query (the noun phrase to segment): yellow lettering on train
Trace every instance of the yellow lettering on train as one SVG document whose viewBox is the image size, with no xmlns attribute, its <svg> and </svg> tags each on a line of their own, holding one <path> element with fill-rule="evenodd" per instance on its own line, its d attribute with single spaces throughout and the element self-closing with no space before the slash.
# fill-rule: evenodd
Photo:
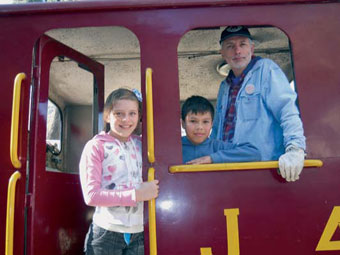
<svg viewBox="0 0 340 255">
<path fill-rule="evenodd" d="M 224 215 L 226 216 L 227 236 L 228 251 L 228 255 L 238 255 L 240 254 L 239 243 L 239 237 L 238 222 L 239 208 L 234 208 L 232 209 L 224 209 Z M 204 248 L 200 248 L 200 254 L 203 255 L 212 255 L 212 249 L 209 247 L 202 247 Z"/>
<path fill-rule="evenodd" d="M 238 255 L 240 254 L 239 243 L 239 233 L 238 222 L 239 208 L 236 208 L 232 209 L 226 209 L 224 210 L 224 214 L 226 217 L 227 235 L 228 251 L 228 255 Z"/>
<path fill-rule="evenodd" d="M 316 251 L 329 251 L 340 250 L 340 240 L 338 241 L 331 241 L 332 238 L 338 227 L 339 229 L 340 225 L 340 206 L 335 206 L 325 227 L 318 244 L 316 248 Z"/>
<path fill-rule="evenodd" d="M 203 255 L 212 255 L 212 251 L 210 247 L 203 247 L 205 248 L 200 248 L 200 254 Z"/>
</svg>

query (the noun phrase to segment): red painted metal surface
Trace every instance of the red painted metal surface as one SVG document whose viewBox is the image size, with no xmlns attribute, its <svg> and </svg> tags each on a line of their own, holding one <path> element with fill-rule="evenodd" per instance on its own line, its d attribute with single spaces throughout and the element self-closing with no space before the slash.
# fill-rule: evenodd
<svg viewBox="0 0 340 255">
<path fill-rule="evenodd" d="M 309 4 L 314 3 L 322 3 L 326 1 L 322 0 L 215 0 L 211 1 L 203 0 L 189 0 L 185 1 L 181 0 L 161 0 L 163 1 L 155 0 L 131 0 L 127 1 L 117 0 L 113 0 L 103 1 L 99 1 L 73 2 L 67 2 L 43 4 L 35 3 L 28 3 L 24 5 L 2 5 L 3 8 L 0 9 L 0 13 L 14 15 L 19 14 L 23 14 L 52 13 L 82 12 L 89 11 L 91 12 L 96 11 L 121 10 L 122 9 L 157 9 L 170 8 L 203 7 L 230 6 L 243 5 L 241 6 L 250 5 L 255 5 L 288 4 L 305 3 Z M 326 2 L 337 2 L 337 0 L 329 0 Z"/>
<path fill-rule="evenodd" d="M 16 73 L 24 71 L 29 75 L 32 59 L 31 51 L 35 42 L 46 30 L 60 27 L 109 26 L 125 26 L 135 33 L 140 42 L 142 78 L 144 82 L 144 72 L 147 67 L 153 68 L 155 134 L 156 178 L 160 180 L 160 194 L 156 202 L 158 255 L 200 254 L 200 247 L 211 247 L 214 254 L 227 254 L 226 220 L 222 210 L 232 208 L 240 208 L 239 221 L 240 245 L 241 254 L 281 255 L 292 254 L 338 254 L 339 251 L 316 252 L 315 249 L 334 206 L 340 206 L 339 188 L 340 184 L 339 168 L 340 158 L 340 120 L 338 116 L 340 111 L 340 77 L 336 64 L 340 62 L 340 36 L 338 32 L 340 3 L 256 5 L 232 6 L 209 6 L 205 1 L 204 8 L 196 1 L 185 8 L 169 9 L 161 4 L 159 9 L 140 10 L 136 9 L 114 11 L 114 6 L 108 11 L 103 11 L 109 3 L 99 3 L 104 8 L 91 11 L 92 2 L 78 5 L 83 9 L 75 13 L 70 13 L 77 5 L 66 6 L 55 15 L 47 11 L 39 11 L 33 16 L 15 14 L 12 18 L 10 14 L 0 16 L 0 32 L 1 44 L 5 50 L 0 61 L 0 72 L 2 79 L 0 104 L 1 118 L 4 124 L 2 135 L 3 146 L 1 163 L 4 169 L 11 169 L 8 155 L 9 141 L 10 100 L 12 80 Z M 271 25 L 282 29 L 291 40 L 296 82 L 299 94 L 299 102 L 307 140 L 308 158 L 318 158 L 324 161 L 322 169 L 306 169 L 297 183 L 286 183 L 278 177 L 276 171 L 267 170 L 217 173 L 168 174 L 168 166 L 181 163 L 181 152 L 179 122 L 180 117 L 177 60 L 177 46 L 180 39 L 187 31 L 199 27 L 211 27 L 240 24 L 256 26 Z M 58 216 L 55 211 L 61 212 L 51 201 L 58 201 L 58 191 L 65 189 L 71 202 L 77 205 L 75 211 L 83 207 L 79 189 L 73 183 L 75 179 L 51 174 L 47 177 L 36 173 L 37 179 L 44 177 L 45 186 L 41 186 L 36 199 L 41 204 L 49 204 L 34 216 L 41 229 L 33 234 L 42 235 L 49 229 L 60 229 L 60 219 L 65 217 L 77 222 L 82 216 L 72 211 Z M 41 236 L 46 243 L 54 239 L 52 247 L 43 246 L 45 250 L 33 254 L 61 254 L 57 247 L 56 232 L 47 237 Z M 144 129 L 143 144 L 144 172 L 147 172 L 146 141 Z M 22 241 L 22 228 L 20 218 L 15 231 L 16 240 Z M 1 180 L 9 175 L 8 170 L 1 170 Z M 148 254 L 148 231 L 146 223 L 146 254 Z M 21 156 L 26 155 L 25 142 L 21 146 Z M 52 198 L 42 196 L 46 192 L 55 192 Z M 44 126 L 44 116 L 39 116 L 39 125 Z M 84 240 L 78 240 L 74 245 L 79 249 Z M 34 171 L 40 171 L 45 166 L 40 163 Z M 163 207 L 164 202 L 172 202 L 172 207 Z M 39 224 L 39 218 L 52 220 Z M 1 230 L 0 250 L 4 247 Z M 24 141 L 26 137 L 24 129 L 22 135 Z M 1 210 L 1 220 L 5 216 Z M 23 127 L 27 126 L 25 117 Z M 15 254 L 23 254 L 17 250 Z M 70 230 L 65 226 L 65 232 Z"/>
<path fill-rule="evenodd" d="M 53 59 L 57 56 L 65 56 L 87 67 L 93 74 L 96 77 L 98 90 L 99 113 L 102 113 L 104 100 L 104 65 L 94 61 L 80 53 L 46 36 L 42 36 L 39 40 L 36 56 L 36 63 L 38 76 L 35 81 L 32 115 L 32 121 L 31 130 L 34 130 L 30 138 L 30 168 L 32 171 L 29 177 L 31 183 L 29 190 L 32 195 L 31 202 L 32 206 L 29 210 L 27 242 L 28 248 L 27 247 L 28 254 L 41 254 L 43 250 L 45 254 L 80 254 L 82 251 L 82 245 L 89 223 L 88 215 L 90 212 L 90 208 L 86 207 L 83 201 L 80 185 L 79 176 L 74 174 L 58 173 L 46 171 L 44 154 L 46 149 L 46 130 L 47 108 L 50 66 Z M 76 172 L 78 165 L 74 165 L 72 170 Z"/>
</svg>

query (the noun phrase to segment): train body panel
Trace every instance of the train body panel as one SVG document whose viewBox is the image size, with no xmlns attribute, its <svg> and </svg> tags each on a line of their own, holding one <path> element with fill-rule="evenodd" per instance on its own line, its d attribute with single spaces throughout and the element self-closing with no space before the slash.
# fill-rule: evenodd
<svg viewBox="0 0 340 255">
<path fill-rule="evenodd" d="M 193 1 L 186 4 L 175 0 L 176 9 L 166 4 L 158 4 L 154 1 L 150 6 L 133 3 L 125 6 L 120 2 L 101 3 L 96 8 L 93 3 L 74 3 L 52 11 L 52 5 L 29 5 L 25 7 L 10 7 L 0 12 L 0 41 L 3 51 L 0 61 L 0 71 L 2 79 L 0 106 L 2 124 L 2 168 L 0 172 L 1 188 L 1 223 L 6 221 L 7 182 L 15 170 L 9 158 L 13 80 L 17 73 L 24 72 L 27 76 L 22 85 L 22 95 L 20 103 L 19 140 L 19 156 L 23 166 L 18 170 L 22 176 L 17 182 L 14 233 L 14 254 L 80 254 L 89 222 L 88 211 L 82 198 L 78 175 L 66 173 L 47 172 L 45 168 L 46 130 L 49 65 L 54 57 L 60 55 L 55 49 L 37 50 L 34 57 L 32 53 L 46 32 L 52 29 L 109 26 L 121 26 L 129 29 L 137 36 L 140 46 L 142 93 L 145 98 L 145 69 L 149 67 L 153 70 L 155 157 L 156 179 L 160 179 L 160 193 L 156 201 L 157 254 L 209 254 L 210 248 L 213 254 L 298 254 L 339 254 L 340 227 L 333 222 L 340 222 L 340 174 L 338 170 L 340 162 L 340 100 L 340 77 L 336 64 L 340 62 L 339 3 L 293 1 L 289 2 L 281 1 L 275 4 L 265 1 L 238 3 L 220 1 L 215 4 Z M 301 115 L 307 140 L 307 157 L 324 161 L 322 168 L 306 168 L 298 182 L 288 183 L 279 176 L 276 169 L 193 173 L 169 173 L 169 166 L 182 164 L 179 120 L 180 116 L 179 80 L 177 50 L 180 39 L 187 32 L 196 28 L 208 28 L 239 24 L 253 26 L 273 26 L 282 30 L 290 40 Z M 143 172 L 145 179 L 150 165 L 147 159 L 146 129 L 143 129 Z M 149 246 L 148 210 L 145 205 L 145 239 L 146 254 L 150 253 Z M 5 251 L 5 228 L 4 223 L 0 235 L 0 252 Z M 103 87 L 96 102 L 99 114 L 103 106 L 103 93 Z M 33 91 L 31 107 L 29 103 L 31 82 Z M 100 70 L 97 77 L 104 80 Z M 227 225 L 233 226 L 227 234 Z M 146 124 L 146 113 L 142 121 Z"/>
</svg>

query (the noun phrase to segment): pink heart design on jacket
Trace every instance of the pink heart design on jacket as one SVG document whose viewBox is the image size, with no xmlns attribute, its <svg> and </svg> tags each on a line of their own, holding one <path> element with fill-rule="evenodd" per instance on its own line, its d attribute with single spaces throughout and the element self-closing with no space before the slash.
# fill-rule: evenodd
<svg viewBox="0 0 340 255">
<path fill-rule="evenodd" d="M 114 166 L 109 166 L 108 169 L 109 172 L 112 173 L 117 170 L 115 169 L 117 168 L 116 165 L 112 165 Z"/>
<path fill-rule="evenodd" d="M 106 176 L 104 176 L 104 180 L 109 181 L 112 179 L 112 176 L 110 175 Z"/>
</svg>

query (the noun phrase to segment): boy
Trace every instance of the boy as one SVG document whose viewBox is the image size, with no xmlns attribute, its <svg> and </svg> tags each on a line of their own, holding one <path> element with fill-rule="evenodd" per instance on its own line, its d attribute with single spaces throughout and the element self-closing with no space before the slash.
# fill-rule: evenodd
<svg viewBox="0 0 340 255">
<path fill-rule="evenodd" d="M 256 161 L 260 161 L 261 157 L 260 153 L 256 147 L 248 143 L 236 144 L 226 143 L 222 141 L 215 140 L 208 138 L 212 127 L 212 123 L 214 116 L 214 108 L 210 102 L 206 98 L 199 96 L 192 96 L 183 103 L 181 114 L 182 119 L 181 123 L 186 132 L 186 136 L 182 137 L 182 144 L 183 162 L 189 164 L 199 164 L 218 163 L 233 162 Z"/>
</svg>

